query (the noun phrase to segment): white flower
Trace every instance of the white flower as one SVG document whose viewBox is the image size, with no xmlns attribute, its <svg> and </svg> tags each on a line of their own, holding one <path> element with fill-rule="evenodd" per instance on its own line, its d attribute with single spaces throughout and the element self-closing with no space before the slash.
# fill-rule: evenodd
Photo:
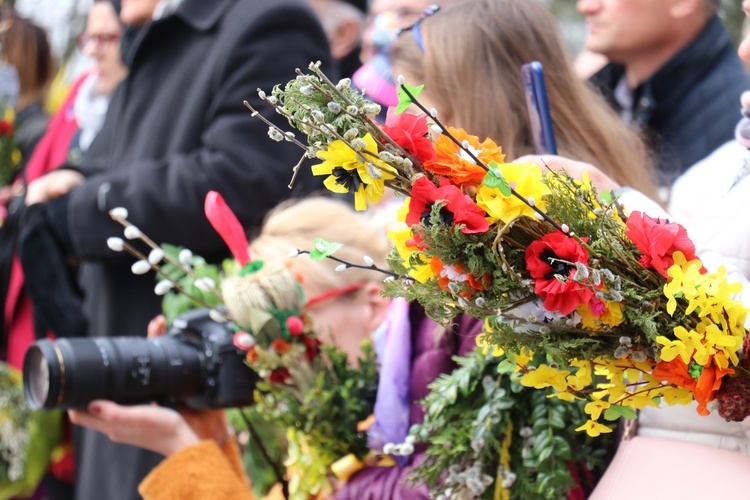
<svg viewBox="0 0 750 500">
<path fill-rule="evenodd" d="M 164 257 L 164 251 L 159 248 L 153 248 L 149 254 L 148 259 L 148 260 L 151 264 L 156 265 L 160 262 L 161 262 Z"/>
<path fill-rule="evenodd" d="M 180 263 L 186 266 L 189 266 L 191 262 L 193 256 L 192 252 L 188 249 L 182 249 L 178 255 L 178 259 Z"/>
<path fill-rule="evenodd" d="M 112 250 L 116 252 L 120 252 L 123 251 L 124 247 L 124 242 L 121 238 L 115 237 L 111 237 L 107 239 L 107 246 Z"/>
<path fill-rule="evenodd" d="M 139 260 L 132 264 L 131 269 L 132 273 L 136 275 L 142 275 L 147 273 L 151 270 L 151 266 L 148 261 L 143 260 Z"/>
<path fill-rule="evenodd" d="M 110 210 L 109 214 L 112 219 L 119 221 L 123 221 L 127 219 L 128 215 L 128 210 L 123 207 L 117 207 Z"/>
<path fill-rule="evenodd" d="M 156 295 L 161 296 L 165 295 L 175 286 L 172 282 L 168 280 L 162 280 L 155 285 L 154 292 Z"/>
<path fill-rule="evenodd" d="M 137 226 L 131 225 L 127 227 L 126 227 L 124 231 L 124 235 L 127 239 L 131 239 L 130 240 L 139 238 L 142 234 L 140 230 Z"/>
</svg>

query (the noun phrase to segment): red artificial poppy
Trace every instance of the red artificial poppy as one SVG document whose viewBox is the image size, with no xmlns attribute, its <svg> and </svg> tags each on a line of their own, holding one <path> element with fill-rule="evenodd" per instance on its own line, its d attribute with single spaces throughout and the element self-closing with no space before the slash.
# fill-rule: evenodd
<svg viewBox="0 0 750 500">
<path fill-rule="evenodd" d="M 291 379 L 291 374 L 286 367 L 281 367 L 272 371 L 269 377 L 269 382 L 273 384 L 284 384 L 288 383 Z"/>
<path fill-rule="evenodd" d="M 398 145 L 422 162 L 433 161 L 436 156 L 434 145 L 427 136 L 428 132 L 427 117 L 425 114 L 415 115 L 407 113 L 396 114 L 393 108 L 389 108 L 387 113 L 385 125 L 382 126 L 383 132 L 391 138 Z"/>
<path fill-rule="evenodd" d="M 489 228 L 489 224 L 485 218 L 486 214 L 469 196 L 465 194 L 457 187 L 449 184 L 438 188 L 426 177 L 421 177 L 414 182 L 411 193 L 411 197 L 406 222 L 410 227 L 420 223 L 428 225 L 432 208 L 435 203 L 439 201 L 446 203 L 441 209 L 441 218 L 447 227 L 460 224 L 464 226 L 462 232 L 466 234 L 487 232 Z"/>
<path fill-rule="evenodd" d="M 631 214 L 626 224 L 627 228 L 625 234 L 643 254 L 639 261 L 645 268 L 653 268 L 664 277 L 668 277 L 667 270 L 674 262 L 672 255 L 677 251 L 682 252 L 688 261 L 696 259 L 695 246 L 688 236 L 684 227 L 679 224 L 649 217 L 648 215 L 636 211 Z"/>
<path fill-rule="evenodd" d="M 525 255 L 526 266 L 531 276 L 535 280 L 534 292 L 544 300 L 544 307 L 550 311 L 557 311 L 565 315 L 572 313 L 580 305 L 589 303 L 594 296 L 593 290 L 589 287 L 574 281 L 577 270 L 575 266 L 569 263 L 579 262 L 588 265 L 588 253 L 576 240 L 558 231 L 544 235 L 540 240 L 532 242 L 527 248 Z M 555 275 L 560 275 L 567 279 L 561 281 L 557 279 Z"/>
</svg>

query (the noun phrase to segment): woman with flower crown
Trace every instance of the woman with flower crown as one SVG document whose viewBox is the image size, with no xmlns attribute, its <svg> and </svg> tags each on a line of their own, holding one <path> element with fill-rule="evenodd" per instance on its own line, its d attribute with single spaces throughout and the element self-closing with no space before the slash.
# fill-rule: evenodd
<svg viewBox="0 0 750 500">
<path fill-rule="evenodd" d="M 316 238 L 344 243 L 336 256 L 352 262 L 361 261 L 365 254 L 381 265 L 388 248 L 384 232 L 355 213 L 346 204 L 322 198 L 311 198 L 276 209 L 267 219 L 260 233 L 251 244 L 252 258 L 267 262 L 285 260 L 300 280 L 307 300 L 305 308 L 320 332 L 330 332 L 333 342 L 349 354 L 350 360 L 356 360 L 359 343 L 364 339 L 372 337 L 381 362 L 381 381 L 377 392 L 385 397 L 376 400 L 375 417 L 379 421 L 370 428 L 371 440 L 400 442 L 405 439 L 410 424 L 420 421 L 424 411 L 414 402 L 422 399 L 427 392 L 426 385 L 441 373 L 449 371 L 455 366 L 449 357 L 472 350 L 479 323 L 471 321 L 461 325 L 463 334 L 458 336 L 459 327 L 447 331 L 428 319 L 418 307 L 411 308 L 402 299 L 391 301 L 381 296 L 380 275 L 368 270 L 349 269 L 345 272 L 336 272 L 337 263 L 327 260 L 318 262 L 302 256 L 289 260 L 284 257 L 291 251 L 312 247 Z M 71 418 L 75 423 L 92 427 L 106 433 L 114 440 L 150 449 L 168 457 L 139 487 L 144 498 L 252 498 L 236 448 L 222 411 L 193 412 L 182 410 L 182 414 L 159 407 L 123 407 L 107 401 L 94 401 L 86 411 L 71 411 Z M 426 490 L 402 486 L 398 480 L 412 468 L 368 467 L 354 475 L 376 479 L 370 490 L 378 498 L 427 497 Z M 356 479 L 339 491 L 337 498 L 357 497 Z M 193 470 L 206 480 L 177 482 L 174 477 Z M 149 329 L 158 330 L 163 320 L 156 320 Z M 279 492 L 276 488 L 270 495 L 274 499 Z"/>
</svg>

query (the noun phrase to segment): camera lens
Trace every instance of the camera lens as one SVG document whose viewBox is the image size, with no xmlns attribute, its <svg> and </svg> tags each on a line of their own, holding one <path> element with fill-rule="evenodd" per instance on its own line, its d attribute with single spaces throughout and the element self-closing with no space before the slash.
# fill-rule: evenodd
<svg viewBox="0 0 750 500">
<path fill-rule="evenodd" d="M 202 390 L 205 377 L 202 349 L 170 336 L 149 340 L 139 337 L 110 337 L 61 339 L 56 341 L 41 340 L 33 344 L 26 353 L 24 364 L 24 390 L 28 403 L 33 409 L 72 408 L 82 408 L 95 399 L 110 399 L 122 404 L 132 404 L 153 401 L 171 403 L 184 401 Z"/>
</svg>

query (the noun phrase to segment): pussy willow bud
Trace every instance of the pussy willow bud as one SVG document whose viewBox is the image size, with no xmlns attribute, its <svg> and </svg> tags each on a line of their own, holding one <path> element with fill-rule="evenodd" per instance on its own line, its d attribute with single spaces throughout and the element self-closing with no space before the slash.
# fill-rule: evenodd
<svg viewBox="0 0 750 500">
<path fill-rule="evenodd" d="M 123 207 L 117 207 L 110 210 L 109 214 L 112 219 L 119 221 L 125 221 L 128 217 L 128 210 Z"/>
<path fill-rule="evenodd" d="M 156 295 L 161 296 L 166 295 L 174 286 L 172 282 L 168 280 L 162 280 L 155 285 L 154 292 Z"/>
<path fill-rule="evenodd" d="M 131 265 L 131 272 L 136 275 L 142 275 L 148 273 L 151 269 L 151 265 L 147 261 L 143 260 L 139 260 Z"/>
<path fill-rule="evenodd" d="M 164 257 L 164 251 L 159 248 L 156 248 L 152 249 L 150 253 L 149 252 L 148 260 L 151 264 L 156 265 L 160 262 L 161 262 Z"/>
<path fill-rule="evenodd" d="M 126 227 L 124 231 L 124 234 L 127 239 L 135 239 L 139 238 L 142 234 L 138 227 L 134 226 L 130 226 Z"/>
<path fill-rule="evenodd" d="M 110 249 L 116 252 L 122 252 L 124 248 L 124 242 L 121 238 L 115 237 L 111 237 L 107 239 L 107 244 Z"/>
</svg>

